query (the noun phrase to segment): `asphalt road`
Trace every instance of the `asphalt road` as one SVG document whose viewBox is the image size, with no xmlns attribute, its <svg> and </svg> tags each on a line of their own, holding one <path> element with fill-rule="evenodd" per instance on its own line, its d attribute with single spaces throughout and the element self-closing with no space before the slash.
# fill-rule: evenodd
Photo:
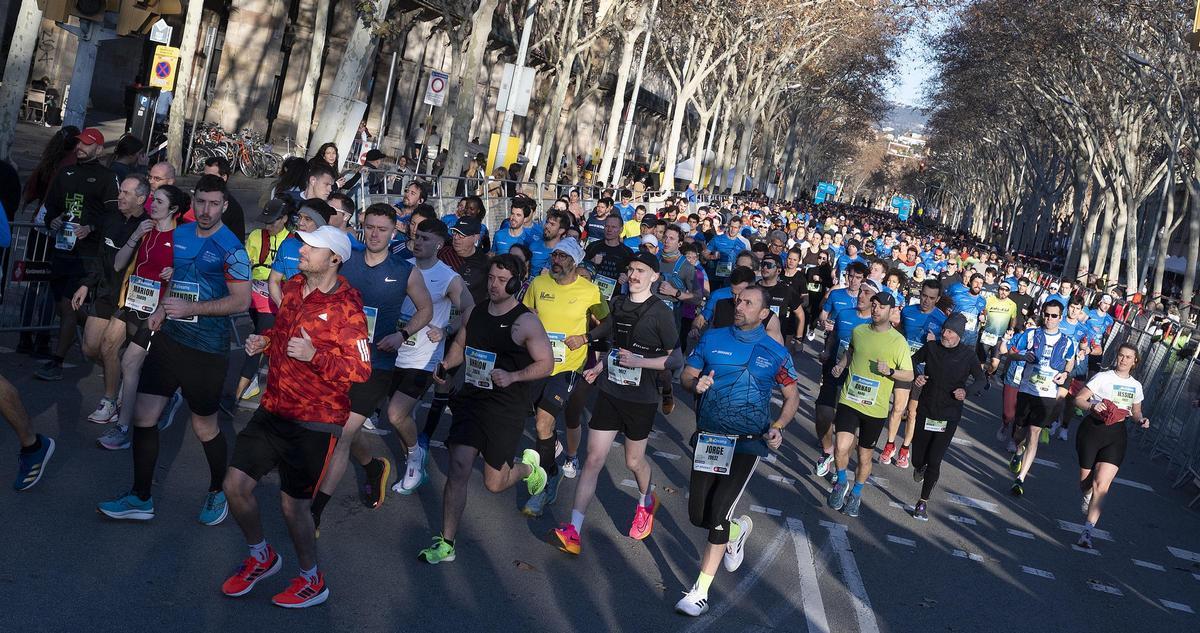
<svg viewBox="0 0 1200 633">
<path fill-rule="evenodd" d="M 620 449 L 611 452 L 583 533 L 583 554 L 577 558 L 561 553 L 545 540 L 556 523 L 569 519 L 574 483 L 568 479 L 544 518 L 528 521 L 518 513 L 525 496 L 519 489 L 493 496 L 474 478 L 454 562 L 431 567 L 415 560 L 438 527 L 447 451 L 434 448 L 429 483 L 411 497 L 391 495 L 378 511 L 361 507 L 349 476 L 327 511 L 318 547 L 332 598 L 323 606 L 296 612 L 275 608 L 268 600 L 298 569 L 277 505 L 277 478 L 265 478 L 259 492 L 268 538 L 284 556 L 284 570 L 243 599 L 227 599 L 219 593 L 220 583 L 247 552 L 232 518 L 216 528 L 195 521 L 207 479 L 203 455 L 182 414 L 164 435 L 155 496 L 158 517 L 148 524 L 109 522 L 95 512 L 95 503 L 128 490 L 132 475 L 130 453 L 102 451 L 93 442 L 104 429 L 85 420 L 100 396 L 100 371 L 82 363 L 53 385 L 32 380 L 33 360 L 0 352 L 0 371 L 18 386 L 38 430 L 56 438 L 60 445 L 43 481 L 29 493 L 0 492 L 5 548 L 0 584 L 6 588 L 0 631 L 254 630 L 293 631 L 827 631 L 864 633 L 922 631 L 1200 631 L 1200 513 L 1183 507 L 1194 491 L 1172 490 L 1161 465 L 1132 447 L 1099 527 L 1110 534 L 1092 554 L 1075 550 L 1072 525 L 1081 523 L 1073 440 L 1043 447 L 1023 498 L 1010 498 L 1006 457 L 993 438 L 1001 399 L 993 389 L 974 402 L 950 452 L 926 523 L 914 521 L 904 509 L 920 492 L 908 470 L 876 465 L 874 486 L 866 488 L 862 515 L 855 520 L 824 507 L 826 484 L 811 474 L 816 361 L 805 361 L 802 410 L 774 461 L 760 465 L 739 508 L 756 522 L 741 570 L 719 574 L 710 592 L 711 612 L 697 620 L 676 615 L 672 606 L 695 577 L 705 532 L 688 524 L 685 498 L 689 465 L 686 442 L 695 422 L 684 398 L 669 419 L 661 419 L 650 443 L 661 502 L 653 535 L 641 543 L 626 536 L 636 502 Z M 0 474 L 15 471 L 15 442 L 10 432 L 0 430 Z M 245 410 L 221 423 L 230 440 L 250 416 Z"/>
</svg>

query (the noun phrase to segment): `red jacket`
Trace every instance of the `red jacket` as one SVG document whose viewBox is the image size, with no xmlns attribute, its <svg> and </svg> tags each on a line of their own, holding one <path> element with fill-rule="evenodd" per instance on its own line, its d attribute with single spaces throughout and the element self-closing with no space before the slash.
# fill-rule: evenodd
<svg viewBox="0 0 1200 633">
<path fill-rule="evenodd" d="M 303 297 L 304 275 L 297 275 L 283 283 L 281 301 L 274 326 L 264 333 L 270 340 L 266 352 L 269 362 L 267 386 L 260 403 L 273 414 L 293 420 L 344 425 L 350 412 L 348 392 L 352 383 L 365 382 L 371 375 L 370 345 L 367 336 L 367 326 L 360 294 L 339 274 L 336 288 L 329 295 L 316 290 Z M 287 356 L 288 339 L 302 337 L 301 328 L 310 338 L 316 351 L 309 363 Z"/>
</svg>

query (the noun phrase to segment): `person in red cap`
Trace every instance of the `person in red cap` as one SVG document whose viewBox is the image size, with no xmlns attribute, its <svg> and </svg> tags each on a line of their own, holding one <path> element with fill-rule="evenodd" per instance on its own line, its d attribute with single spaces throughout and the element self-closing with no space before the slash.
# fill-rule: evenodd
<svg viewBox="0 0 1200 633">
<path fill-rule="evenodd" d="M 60 320 L 60 330 L 56 349 L 50 359 L 33 374 L 35 378 L 52 381 L 61 380 L 63 359 L 73 344 L 78 322 L 78 315 L 71 305 L 71 299 L 89 272 L 101 265 L 98 255 L 101 236 L 97 230 L 106 214 L 117 214 L 119 189 L 116 174 L 97 160 L 104 146 L 104 136 L 96 128 L 88 128 L 79 133 L 76 151 L 77 163 L 59 170 L 48 188 L 44 203 L 46 210 L 45 223 L 52 233 L 53 242 L 49 257 L 51 270 L 50 286 Z"/>
</svg>

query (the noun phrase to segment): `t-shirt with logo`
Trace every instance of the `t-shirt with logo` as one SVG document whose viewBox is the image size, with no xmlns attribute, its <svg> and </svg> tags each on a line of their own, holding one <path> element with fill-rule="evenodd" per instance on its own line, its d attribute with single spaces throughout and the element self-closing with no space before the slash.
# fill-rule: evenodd
<svg viewBox="0 0 1200 633">
<path fill-rule="evenodd" d="M 1131 413 L 1133 405 L 1141 403 L 1145 397 L 1141 383 L 1132 377 L 1122 378 L 1117 375 L 1115 371 L 1108 370 L 1097 373 L 1086 385 L 1093 395 L 1093 404 L 1103 399 L 1114 403 L 1121 409 Z"/>
<path fill-rule="evenodd" d="M 905 337 L 891 327 L 881 333 L 868 324 L 863 324 L 854 328 L 850 341 L 851 360 L 845 372 L 838 406 L 848 406 L 868 417 L 879 419 L 888 416 L 894 380 L 877 372 L 877 361 L 885 361 L 889 367 L 895 370 L 913 370 L 910 348 Z"/>
<path fill-rule="evenodd" d="M 560 284 L 547 272 L 534 279 L 524 297 L 523 304 L 537 314 L 549 337 L 555 362 L 552 375 L 569 371 L 577 371 L 582 368 L 588 352 L 587 344 L 571 351 L 565 344 L 566 337 L 586 334 L 589 328 L 588 317 L 590 311 L 600 319 L 608 315 L 608 304 L 602 300 L 599 289 L 592 281 L 577 276 L 570 284 Z"/>
<path fill-rule="evenodd" d="M 250 262 L 241 241 L 223 224 L 212 234 L 206 237 L 198 235 L 198 224 L 190 223 L 177 227 L 173 232 L 173 273 L 169 294 L 200 302 L 218 300 L 229 295 L 227 282 L 248 282 L 250 278 Z M 228 316 L 213 316 L 199 315 L 187 321 L 165 320 L 162 331 L 180 344 L 206 352 L 224 354 L 228 351 L 230 324 Z"/>
<path fill-rule="evenodd" d="M 396 353 L 396 367 L 401 368 L 432 371 L 442 359 L 444 347 L 441 341 L 436 342 L 429 340 L 428 333 L 431 326 L 445 329 L 450 320 L 452 304 L 450 293 L 451 283 L 460 276 L 451 268 L 441 261 L 437 261 L 434 265 L 427 269 L 416 267 L 420 272 L 432 300 L 433 313 L 429 324 L 415 332 L 410 331 L 410 336 Z M 404 301 L 400 318 L 402 323 L 407 323 L 415 314 L 416 308 L 410 297 Z M 408 263 L 415 265 L 415 260 Z"/>
<path fill-rule="evenodd" d="M 272 272 L 280 272 L 283 282 L 299 273 L 300 249 L 303 243 L 298 234 L 294 232 L 281 243 L 278 248 L 271 266 Z"/>
<path fill-rule="evenodd" d="M 366 265 L 365 252 L 354 251 L 339 272 L 361 295 L 371 348 L 372 367 L 376 369 L 390 369 L 395 366 L 396 352 L 379 350 L 378 342 L 398 331 L 402 307 L 407 299 L 407 286 L 412 264 L 395 256 L 389 256 L 375 266 Z"/>
<path fill-rule="evenodd" d="M 919 304 L 907 306 L 901 311 L 900 325 L 910 349 L 914 353 L 927 342 L 929 334 L 933 334 L 934 338 L 940 337 L 943 324 L 947 317 L 941 310 L 934 308 L 927 314 L 921 311 Z"/>
</svg>

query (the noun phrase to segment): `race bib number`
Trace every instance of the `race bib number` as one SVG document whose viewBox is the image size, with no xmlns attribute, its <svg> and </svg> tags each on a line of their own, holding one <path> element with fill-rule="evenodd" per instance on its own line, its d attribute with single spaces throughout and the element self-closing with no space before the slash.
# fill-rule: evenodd
<svg viewBox="0 0 1200 633">
<path fill-rule="evenodd" d="M 64 222 L 56 237 L 55 247 L 57 250 L 70 251 L 74 249 L 77 239 L 76 234 L 77 224 L 72 222 Z"/>
<path fill-rule="evenodd" d="M 613 349 L 609 351 L 607 369 L 608 379 L 615 384 L 627 386 L 639 386 L 642 372 L 640 368 L 630 368 L 621 366 L 618 361 L 619 357 L 619 353 L 617 349 Z M 641 358 L 641 356 L 633 355 L 637 358 Z"/>
<path fill-rule="evenodd" d="M 807 283 L 807 290 L 810 292 L 820 292 L 822 288 L 820 283 Z"/>
<path fill-rule="evenodd" d="M 157 307 L 161 289 L 161 282 L 134 275 L 130 277 L 126 295 L 125 308 L 144 313 L 153 313 Z"/>
<path fill-rule="evenodd" d="M 997 344 L 999 340 L 999 335 L 985 331 L 981 333 L 981 340 L 984 345 L 993 346 Z"/>
<path fill-rule="evenodd" d="M 945 432 L 949 421 L 943 420 L 926 419 L 924 426 L 924 430 L 932 432 Z"/>
<path fill-rule="evenodd" d="M 725 475 L 729 474 L 737 437 L 701 432 L 698 435 L 694 456 L 693 467 L 694 471 Z"/>
<path fill-rule="evenodd" d="M 269 299 L 269 283 L 265 280 L 252 280 L 251 287 L 253 293 L 265 299 Z"/>
<path fill-rule="evenodd" d="M 594 282 L 597 286 L 604 300 L 611 300 L 617 286 L 617 281 L 615 280 L 598 274 L 594 279 Z"/>
<path fill-rule="evenodd" d="M 171 286 L 169 297 L 179 298 L 189 302 L 195 303 L 199 301 L 199 287 L 197 282 L 190 282 L 174 281 Z M 198 316 L 194 315 L 189 317 L 179 318 L 171 318 L 170 320 L 181 322 L 195 323 L 198 322 Z"/>
<path fill-rule="evenodd" d="M 770 311 L 777 317 L 781 316 L 780 315 L 780 306 L 779 306 L 771 305 L 773 306 L 769 306 Z"/>
<path fill-rule="evenodd" d="M 1056 392 L 1058 386 L 1054 383 L 1053 378 L 1057 375 L 1058 371 L 1051 369 L 1044 369 L 1038 368 L 1029 380 L 1040 394 L 1048 396 Z"/>
<path fill-rule="evenodd" d="M 489 390 L 493 388 L 491 377 L 491 372 L 495 367 L 496 353 L 485 351 L 470 347 L 465 349 L 465 364 L 464 381 L 476 387 Z"/>
<path fill-rule="evenodd" d="M 716 277 L 727 277 L 731 274 L 733 266 L 733 262 L 719 262 L 716 267 Z"/>
<path fill-rule="evenodd" d="M 869 407 L 874 405 L 878 397 L 880 385 L 880 381 L 867 378 L 856 374 L 852 374 L 849 381 L 846 383 L 847 387 L 845 392 L 845 396 L 848 401 Z"/>
<path fill-rule="evenodd" d="M 367 335 L 367 340 L 373 343 L 377 317 L 378 309 L 370 306 L 364 306 L 363 310 L 366 320 L 368 337 Z"/>
<path fill-rule="evenodd" d="M 976 330 L 978 326 L 978 321 L 968 316 L 964 330 L 972 332 Z"/>
<path fill-rule="evenodd" d="M 566 335 L 562 333 L 548 332 L 547 334 L 551 344 L 553 358 L 556 365 L 565 362 L 567 354 L 567 347 L 565 341 Z"/>
<path fill-rule="evenodd" d="M 1128 411 L 1132 411 L 1132 406 L 1135 400 L 1136 390 L 1134 387 L 1121 385 L 1112 385 L 1112 396 L 1111 400 L 1115 403 L 1122 409 Z"/>
<path fill-rule="evenodd" d="M 910 354 L 915 354 L 924 345 L 924 341 L 909 341 Z"/>
</svg>

